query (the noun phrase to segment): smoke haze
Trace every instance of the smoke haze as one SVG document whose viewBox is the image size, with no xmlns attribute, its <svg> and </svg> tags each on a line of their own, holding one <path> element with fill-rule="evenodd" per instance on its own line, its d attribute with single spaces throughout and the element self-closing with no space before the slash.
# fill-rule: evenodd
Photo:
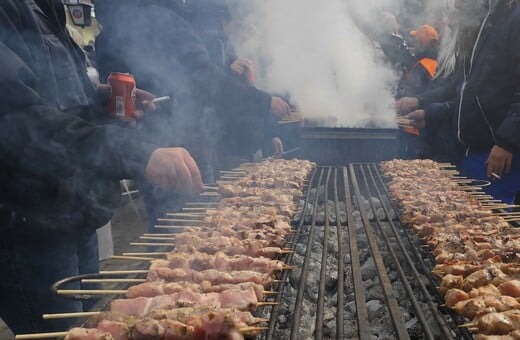
<svg viewBox="0 0 520 340">
<path fill-rule="evenodd" d="M 393 96 L 391 90 L 398 80 L 399 75 L 383 62 L 381 52 L 376 49 L 376 45 L 357 27 L 356 23 L 373 30 L 378 24 L 378 13 L 386 9 L 396 14 L 402 6 L 397 0 L 378 0 L 359 1 L 329 0 L 322 2 L 311 0 L 243 0 L 231 4 L 232 17 L 244 17 L 240 25 L 232 25 L 229 34 L 238 55 L 253 60 L 257 68 L 257 86 L 272 92 L 289 96 L 305 117 L 310 118 L 334 116 L 337 120 L 336 126 L 355 127 L 375 126 L 384 127 L 394 126 Z"/>
</svg>

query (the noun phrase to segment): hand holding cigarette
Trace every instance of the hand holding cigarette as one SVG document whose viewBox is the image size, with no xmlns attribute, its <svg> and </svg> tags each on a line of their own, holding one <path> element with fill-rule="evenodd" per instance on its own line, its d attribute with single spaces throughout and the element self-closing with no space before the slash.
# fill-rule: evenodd
<svg viewBox="0 0 520 340">
<path fill-rule="evenodd" d="M 497 180 L 501 178 L 505 174 L 510 173 L 513 155 L 512 153 L 495 144 L 492 149 L 486 162 L 487 166 L 487 176 L 493 180 Z"/>
</svg>

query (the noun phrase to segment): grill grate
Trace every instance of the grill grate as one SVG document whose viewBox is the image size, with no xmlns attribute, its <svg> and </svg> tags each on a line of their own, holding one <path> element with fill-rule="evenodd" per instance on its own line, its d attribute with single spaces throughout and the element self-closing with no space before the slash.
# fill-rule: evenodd
<svg viewBox="0 0 520 340">
<path fill-rule="evenodd" d="M 291 241 L 296 253 L 286 260 L 299 267 L 300 273 L 292 273 L 299 279 L 290 281 L 290 273 L 284 273 L 283 280 L 289 281 L 280 288 L 277 301 L 282 303 L 271 310 L 269 330 L 261 339 L 344 339 L 349 338 L 372 339 L 375 334 L 378 338 L 399 339 L 472 339 L 471 334 L 456 327 L 462 321 L 448 309 L 439 307 L 443 303 L 436 287 L 438 283 L 431 273 L 433 263 L 431 255 L 420 248 L 420 240 L 408 233 L 399 223 L 397 211 L 390 200 L 382 177 L 375 164 L 352 164 L 347 167 L 319 167 L 312 177 L 305 198 L 301 203 L 302 211 L 296 223 L 296 233 Z M 367 302 L 374 299 L 368 288 L 368 280 L 363 271 L 368 261 L 372 261 L 377 275 L 372 278 L 382 293 L 382 317 L 374 321 L 373 306 L 368 306 Z M 335 257 L 339 260 L 336 266 L 330 264 L 330 259 Z M 296 262 L 299 257 L 303 261 L 301 265 Z M 321 247 L 316 246 L 316 242 L 323 242 Z M 332 313 L 336 320 L 329 320 Z M 308 316 L 311 309 L 312 321 Z M 417 322 L 410 322 L 411 316 Z M 410 317 L 405 318 L 406 312 Z"/>
</svg>

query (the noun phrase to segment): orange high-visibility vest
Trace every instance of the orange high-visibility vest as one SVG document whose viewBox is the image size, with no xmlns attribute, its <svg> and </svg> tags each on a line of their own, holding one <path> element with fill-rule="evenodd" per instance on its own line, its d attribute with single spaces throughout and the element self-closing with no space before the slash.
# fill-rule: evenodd
<svg viewBox="0 0 520 340">
<path fill-rule="evenodd" d="M 419 60 L 417 64 L 421 64 L 427 71 L 432 78 L 433 78 L 436 72 L 436 69 L 438 64 L 437 60 L 430 58 L 421 58 L 423 59 Z"/>
</svg>

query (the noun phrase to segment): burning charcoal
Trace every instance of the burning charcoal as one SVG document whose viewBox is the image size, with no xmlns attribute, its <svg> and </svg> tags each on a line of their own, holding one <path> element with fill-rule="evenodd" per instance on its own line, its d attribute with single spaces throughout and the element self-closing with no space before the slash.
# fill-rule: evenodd
<svg viewBox="0 0 520 340">
<path fill-rule="evenodd" d="M 374 209 L 378 209 L 382 207 L 381 202 L 378 198 L 372 197 L 370 199 L 370 203 L 371 203 Z"/>
<path fill-rule="evenodd" d="M 376 216 L 381 220 L 386 220 L 386 216 L 385 212 L 382 208 L 378 208 L 376 211 Z"/>
<path fill-rule="evenodd" d="M 302 243 L 298 243 L 295 248 L 297 256 L 298 255 L 305 256 L 306 250 L 306 245 Z M 303 260 L 302 261 L 303 263 Z"/>
<path fill-rule="evenodd" d="M 352 314 L 355 314 L 357 309 L 356 310 L 356 305 L 355 301 L 351 301 L 346 304 L 345 309 L 346 311 Z"/>
<path fill-rule="evenodd" d="M 366 303 L 369 321 L 382 317 L 384 315 L 385 309 L 384 305 L 378 300 L 371 300 Z"/>
<path fill-rule="evenodd" d="M 385 308 L 381 302 L 382 301 L 376 300 L 371 300 L 367 302 L 367 304 L 368 320 L 371 321 L 378 318 L 382 317 L 385 311 Z"/>
<path fill-rule="evenodd" d="M 373 259 L 369 258 L 361 267 L 362 280 L 366 280 L 375 278 L 377 274 L 377 270 Z"/>
<path fill-rule="evenodd" d="M 325 215 L 324 211 L 319 211 L 316 216 L 316 224 L 321 225 L 323 225 L 325 220 Z"/>
<path fill-rule="evenodd" d="M 357 210 L 352 213 L 354 220 L 354 221 L 356 224 L 357 225 L 361 223 L 361 213 Z"/>
<path fill-rule="evenodd" d="M 384 294 L 382 289 L 379 283 L 378 283 L 372 287 L 366 294 L 366 299 L 369 300 L 384 300 Z"/>
<path fill-rule="evenodd" d="M 301 268 L 297 267 L 291 271 L 289 275 L 289 281 L 291 285 L 291 286 L 295 287 L 299 287 L 298 286 L 300 279 L 301 272 Z"/>
</svg>

